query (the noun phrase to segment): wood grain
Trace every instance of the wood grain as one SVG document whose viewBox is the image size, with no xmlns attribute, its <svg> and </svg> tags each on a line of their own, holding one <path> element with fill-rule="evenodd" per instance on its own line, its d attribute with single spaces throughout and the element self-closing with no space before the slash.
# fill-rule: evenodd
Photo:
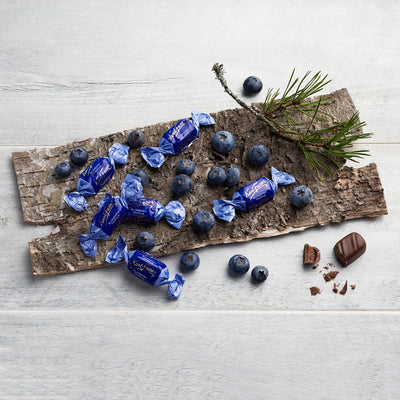
<svg viewBox="0 0 400 400">
<path fill-rule="evenodd" d="M 1 0 L 0 5 L 0 220 L 0 398 L 6 400 L 86 400 L 139 398 L 258 399 L 294 400 L 312 398 L 326 400 L 334 398 L 398 400 L 400 276 L 399 272 L 400 214 L 399 145 L 400 47 L 400 5 L 398 0 L 340 0 L 332 2 L 277 0 L 244 3 L 216 0 L 210 2 L 97 0 L 41 1 Z M 33 277 L 27 242 L 58 230 L 52 226 L 38 226 L 24 223 L 10 153 L 60 144 L 185 117 L 192 107 L 215 112 L 237 106 L 214 79 L 210 67 L 216 62 L 224 63 L 229 84 L 238 95 L 245 76 L 259 75 L 266 87 L 283 88 L 294 66 L 299 74 L 321 70 L 333 79 L 326 92 L 346 86 L 373 136 L 359 149 L 368 148 L 372 155 L 360 164 L 377 163 L 390 215 L 369 219 L 358 219 L 273 238 L 199 248 L 201 264 L 196 272 L 185 275 L 185 287 L 179 302 L 169 302 L 163 289 L 150 287 L 129 274 L 122 265 L 73 274 Z M 332 246 L 338 239 L 355 230 L 367 240 L 367 252 L 348 269 L 341 269 L 336 281 L 358 284 L 344 296 L 334 294 L 318 270 L 307 269 L 302 266 L 302 246 L 307 242 L 321 249 L 321 266 L 335 261 Z M 271 273 L 264 286 L 252 286 L 249 274 L 237 280 L 227 274 L 227 260 L 237 252 L 248 256 L 252 265 L 265 264 Z M 178 271 L 180 253 L 162 258 L 173 272 Z M 322 294 L 311 298 L 308 287 L 318 285 Z M 246 101 L 263 102 L 265 91 Z"/>
<path fill-rule="evenodd" d="M 274 399 L 298 400 L 309 398 L 310 393 L 318 393 L 318 399 L 329 400 L 336 397 L 338 390 L 345 399 L 397 399 L 400 395 L 397 367 L 400 351 L 400 316 L 399 312 L 387 313 L 361 312 L 356 313 L 328 312 L 323 314 L 312 312 L 224 312 L 168 313 L 155 311 L 146 313 L 118 312 L 104 312 L 81 313 L 61 312 L 37 313 L 23 312 L 14 315 L 0 312 L 0 319 L 6 323 L 1 333 L 15 339 L 0 348 L 2 368 L 0 383 L 3 399 L 77 398 L 83 395 L 91 399 L 113 398 L 118 399 L 133 397 L 143 399 L 265 399 L 265 394 Z M 374 342 L 373 347 L 360 339 L 360 332 Z M 362 381 L 354 379 L 355 369 Z M 185 335 L 177 333 L 177 326 Z"/>
</svg>

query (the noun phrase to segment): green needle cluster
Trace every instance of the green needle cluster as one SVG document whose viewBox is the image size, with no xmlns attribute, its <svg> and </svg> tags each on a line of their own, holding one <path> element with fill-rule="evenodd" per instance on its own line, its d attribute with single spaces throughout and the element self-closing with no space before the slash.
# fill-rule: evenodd
<svg viewBox="0 0 400 400">
<path fill-rule="evenodd" d="M 365 126 L 366 122 L 360 122 L 358 111 L 353 114 L 349 120 L 343 121 L 318 130 L 312 130 L 315 121 L 328 122 L 328 118 L 334 120 L 334 116 L 330 115 L 320 108 L 331 103 L 330 97 L 320 96 L 318 100 L 310 101 L 308 98 L 323 90 L 330 81 L 327 74 L 323 76 L 320 71 L 311 77 L 308 71 L 301 79 L 294 77 L 295 70 L 293 70 L 285 89 L 280 97 L 280 90 L 268 89 L 266 97 L 261 111 L 252 106 L 248 105 L 230 90 L 225 79 L 223 65 L 217 63 L 211 68 L 225 90 L 237 103 L 251 112 L 270 126 L 273 133 L 298 144 L 311 168 L 315 170 L 319 179 L 322 181 L 321 170 L 332 176 L 332 164 L 340 168 L 346 160 L 355 161 L 369 155 L 369 150 L 354 150 L 353 145 L 356 140 L 370 138 L 373 133 L 362 133 L 361 128 Z M 310 119 L 307 129 L 301 128 L 301 123 L 295 119 L 299 112 L 305 115 Z"/>
</svg>

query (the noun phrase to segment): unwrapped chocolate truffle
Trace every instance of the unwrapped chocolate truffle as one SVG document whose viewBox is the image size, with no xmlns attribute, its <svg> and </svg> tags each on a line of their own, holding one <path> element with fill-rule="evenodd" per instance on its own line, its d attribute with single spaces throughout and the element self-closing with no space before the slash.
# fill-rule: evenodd
<svg viewBox="0 0 400 400">
<path fill-rule="evenodd" d="M 357 259 L 365 252 L 366 248 L 366 243 L 362 236 L 359 233 L 353 232 L 343 238 L 335 244 L 334 249 L 335 254 L 338 260 L 342 265 L 344 267 L 346 267 Z"/>
</svg>

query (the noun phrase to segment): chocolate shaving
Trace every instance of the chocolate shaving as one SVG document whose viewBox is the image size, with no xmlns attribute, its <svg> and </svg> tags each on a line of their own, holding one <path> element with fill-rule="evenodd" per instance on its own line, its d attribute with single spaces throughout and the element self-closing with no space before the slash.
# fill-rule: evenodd
<svg viewBox="0 0 400 400">
<path fill-rule="evenodd" d="M 338 289 L 340 285 L 340 283 L 334 283 L 333 289 L 331 290 L 335 293 L 338 293 Z"/>
<path fill-rule="evenodd" d="M 341 291 L 339 293 L 343 295 L 345 295 L 347 291 L 347 279 L 345 283 L 345 284 Z"/>
<path fill-rule="evenodd" d="M 333 279 L 335 279 L 339 272 L 340 271 L 330 271 L 330 272 L 323 275 L 324 278 L 326 282 L 328 282 L 332 280 Z"/>
<path fill-rule="evenodd" d="M 351 285 L 350 286 L 353 291 L 356 287 L 356 285 L 353 284 Z"/>
</svg>

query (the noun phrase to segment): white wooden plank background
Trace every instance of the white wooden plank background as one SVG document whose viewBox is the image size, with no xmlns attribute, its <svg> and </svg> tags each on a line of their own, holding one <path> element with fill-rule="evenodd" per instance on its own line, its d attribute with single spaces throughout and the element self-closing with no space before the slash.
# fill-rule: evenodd
<svg viewBox="0 0 400 400">
<path fill-rule="evenodd" d="M 43 1 L 3 0 L 0 4 L 0 244 L 0 399 L 13 399 L 196 398 L 207 399 L 248 398 L 299 399 L 303 398 L 390 399 L 400 399 L 399 324 L 399 177 L 398 173 L 400 70 L 400 3 L 396 1 L 250 1 L 246 3 L 216 0 L 211 2 L 149 1 Z M 188 116 L 191 107 L 210 112 L 236 107 L 211 74 L 213 62 L 225 63 L 228 82 L 237 93 L 246 75 L 260 75 L 266 87 L 283 87 L 293 67 L 299 72 L 323 70 L 333 79 L 326 91 L 347 87 L 374 137 L 365 144 L 373 156 L 363 162 L 377 162 L 389 210 L 389 216 L 312 229 L 285 237 L 200 249 L 201 265 L 196 272 L 187 275 L 182 297 L 176 302 L 167 301 L 164 288 L 151 288 L 128 274 L 122 265 L 64 276 L 32 278 L 27 243 L 30 239 L 50 233 L 55 227 L 32 227 L 23 223 L 10 152 L 63 144 L 75 140 Z M 351 231 L 359 231 L 367 240 L 368 252 L 346 270 L 341 268 L 337 280 L 358 285 L 344 296 L 333 293 L 318 271 L 302 267 L 302 249 L 305 242 L 318 246 L 322 253 L 321 267 L 335 261 L 332 248 L 336 241 Z M 265 285 L 252 285 L 249 275 L 235 280 L 226 273 L 228 257 L 238 252 L 248 255 L 252 264 L 267 264 L 271 273 Z M 164 259 L 173 272 L 178 270 L 179 254 Z M 308 288 L 314 285 L 321 287 L 322 294 L 311 298 Z M 263 101 L 263 92 L 250 101 Z"/>
</svg>

